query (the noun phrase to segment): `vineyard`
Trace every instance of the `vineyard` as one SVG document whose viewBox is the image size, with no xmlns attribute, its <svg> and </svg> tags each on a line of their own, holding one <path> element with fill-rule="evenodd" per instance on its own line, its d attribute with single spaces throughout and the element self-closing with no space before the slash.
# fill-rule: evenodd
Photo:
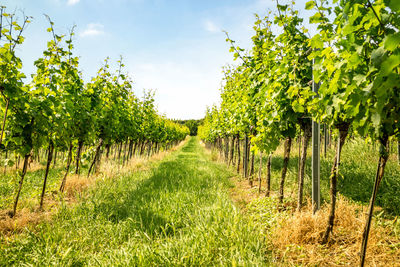
<svg viewBox="0 0 400 267">
<path fill-rule="evenodd" d="M 0 144 L 2 151 L 2 163 L 5 175 L 9 174 L 10 180 L 5 182 L 1 189 L 2 200 L 1 207 L 6 208 L 11 203 L 3 203 L 15 191 L 11 182 L 14 178 L 13 165 L 18 173 L 18 185 L 12 207 L 8 214 L 12 217 L 16 215 L 20 197 L 23 193 L 24 179 L 31 165 L 45 161 L 45 170 L 38 208 L 43 209 L 49 172 L 56 164 L 57 155 L 65 165 L 65 173 L 59 183 L 58 190 L 63 194 L 70 169 L 74 168 L 74 174 L 81 174 L 81 165 L 85 164 L 85 175 L 89 176 L 99 170 L 103 158 L 109 159 L 114 154 L 113 160 L 123 165 L 136 154 L 149 156 L 159 151 L 168 149 L 184 139 L 188 133 L 188 129 L 173 122 L 158 114 L 155 106 L 152 92 L 146 92 L 141 100 L 132 92 L 132 82 L 124 71 L 124 65 L 121 59 L 117 61 L 117 69 L 114 73 L 110 68 L 108 57 L 95 76 L 86 84 L 79 69 L 79 58 L 74 56 L 72 39 L 74 35 L 74 29 L 67 35 L 56 34 L 54 24 L 48 16 L 49 25 L 48 32 L 52 35 L 42 56 L 34 62 L 37 70 L 29 84 L 22 83 L 25 76 L 21 71 L 22 63 L 15 53 L 16 49 L 24 42 L 23 32 L 31 21 L 30 17 L 24 17 L 19 23 L 15 14 L 6 13 L 6 8 L 1 6 L 0 13 L 1 71 L 0 75 L 1 79 L 0 90 L 1 94 L 2 118 Z"/>
<path fill-rule="evenodd" d="M 59 33 L 51 17 L 46 15 L 48 41 L 41 57 L 34 61 L 35 72 L 29 79 L 22 71 L 24 62 L 18 55 L 34 18 L 10 12 L 4 5 L 0 7 L 0 203 L 0 265 L 79 266 L 93 265 L 150 266 L 320 266 L 400 266 L 400 66 L 400 3 L 396 0 L 310 0 L 303 8 L 313 13 L 307 24 L 294 2 L 286 3 L 275 0 L 273 9 L 264 18 L 256 14 L 250 49 L 244 49 L 225 31 L 226 39 L 236 64 L 223 67 L 219 104 L 209 107 L 202 120 L 171 120 L 157 110 L 154 91 L 148 90 L 138 97 L 122 56 L 114 63 L 107 57 L 92 79 L 84 80 L 79 57 L 74 52 L 75 26 L 66 33 Z M 305 25 L 313 25 L 316 30 L 308 30 Z"/>
<path fill-rule="evenodd" d="M 331 163 L 331 171 L 322 173 L 329 179 L 329 201 L 330 205 L 325 224 L 325 230 L 319 233 L 320 237 L 312 241 L 324 245 L 329 245 L 330 237 L 335 230 L 338 188 L 349 193 L 352 189 L 342 187 L 341 182 L 354 189 L 358 185 L 347 182 L 351 177 L 341 176 L 348 170 L 342 170 L 342 151 L 347 140 L 365 142 L 363 150 L 370 150 L 371 145 L 378 158 L 376 170 L 364 175 L 375 176 L 374 183 L 362 191 L 371 192 L 368 213 L 362 235 L 361 257 L 360 262 L 364 265 L 372 217 L 376 199 L 394 214 L 398 214 L 399 204 L 395 196 L 398 189 L 398 174 L 392 184 L 384 183 L 385 187 L 396 186 L 390 198 L 392 203 L 383 203 L 378 193 L 393 146 L 397 148 L 397 156 L 400 164 L 400 146 L 398 142 L 400 134 L 400 36 L 399 31 L 400 7 L 397 1 L 366 1 L 310 1 L 306 3 L 305 9 L 315 11 L 308 21 L 317 26 L 317 31 L 312 37 L 303 25 L 303 20 L 293 5 L 282 5 L 277 1 L 275 13 L 270 13 L 265 18 L 257 17 L 254 27 L 255 33 L 252 39 L 252 48 L 248 51 L 239 47 L 227 34 L 227 41 L 231 43 L 231 51 L 240 62 L 237 66 L 227 66 L 224 70 L 224 85 L 221 91 L 221 104 L 210 108 L 207 112 L 204 125 L 199 129 L 199 135 L 211 148 L 219 150 L 227 165 L 235 165 L 237 172 L 243 170 L 242 174 L 252 187 L 254 178 L 258 175 L 259 191 L 261 191 L 262 165 L 266 163 L 266 197 L 271 195 L 271 158 L 277 156 L 282 157 L 281 171 L 277 195 L 279 206 L 283 209 L 287 208 L 285 201 L 285 189 L 292 147 L 298 144 L 295 211 L 301 212 L 305 205 L 304 190 L 308 150 L 312 135 L 320 133 L 320 126 L 323 131 L 323 138 L 317 138 L 317 143 L 324 140 L 326 157 L 327 143 L 334 143 L 335 151 Z M 313 210 L 316 214 L 319 204 L 313 196 Z M 281 142 L 284 142 L 282 155 L 276 152 Z M 258 174 L 254 166 L 259 162 Z M 363 154 L 361 149 L 355 157 Z M 394 249 L 399 250 L 398 242 Z"/>
</svg>

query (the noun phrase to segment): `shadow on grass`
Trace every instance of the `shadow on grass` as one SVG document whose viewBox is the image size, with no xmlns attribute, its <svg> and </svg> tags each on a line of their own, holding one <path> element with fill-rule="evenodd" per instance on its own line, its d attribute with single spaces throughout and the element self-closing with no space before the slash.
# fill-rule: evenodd
<svg viewBox="0 0 400 267">
<path fill-rule="evenodd" d="M 376 164 L 370 157 L 366 161 L 355 154 L 351 147 L 343 153 L 340 168 L 340 176 L 338 182 L 338 192 L 350 199 L 368 205 L 369 203 L 374 182 L 376 170 Z M 376 205 L 382 207 L 388 213 L 395 216 L 400 215 L 400 179 L 397 166 L 395 162 L 388 162 L 385 170 L 385 174 L 379 189 L 376 201 Z M 330 173 L 333 162 L 333 150 L 331 150 L 330 155 L 326 158 L 321 157 L 320 181 L 321 189 L 321 201 L 329 201 Z M 290 160 L 288 168 L 289 173 L 285 183 L 287 187 L 295 187 L 295 191 L 297 190 L 298 156 L 292 156 Z M 283 163 L 283 157 L 280 155 L 273 155 L 271 162 L 271 171 L 275 173 L 273 184 L 275 190 L 277 190 L 280 178 L 280 175 Z M 305 194 L 311 197 L 311 154 L 308 154 L 306 169 L 305 186 Z M 263 166 L 266 166 L 267 156 L 263 160 Z"/>
<path fill-rule="evenodd" d="M 343 175 L 339 182 L 338 186 L 339 192 L 347 197 L 368 205 L 374 184 L 375 175 L 376 169 L 375 171 L 376 166 L 372 165 L 365 167 L 349 163 L 345 163 L 341 167 L 342 169 L 341 173 Z M 380 185 L 376 201 L 376 205 L 382 207 L 387 212 L 396 216 L 400 215 L 400 184 L 399 173 L 394 172 L 394 168 L 389 167 L 393 164 L 388 164 L 385 171 L 384 177 Z"/>
</svg>

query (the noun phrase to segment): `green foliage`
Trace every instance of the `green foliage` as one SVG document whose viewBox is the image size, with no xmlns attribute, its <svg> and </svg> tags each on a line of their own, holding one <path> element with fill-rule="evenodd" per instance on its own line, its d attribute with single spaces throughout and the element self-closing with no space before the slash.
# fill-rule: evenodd
<svg viewBox="0 0 400 267">
<path fill-rule="evenodd" d="M 373 2 L 362 0 L 321 1 L 313 0 L 306 3 L 306 9 L 317 11 L 310 18 L 310 23 L 317 24 L 317 33 L 313 36 L 308 36 L 308 31 L 302 25 L 302 19 L 292 5 L 277 4 L 274 16 L 270 12 L 266 18 L 256 17 L 254 28 L 253 45 L 250 51 L 246 52 L 235 44 L 228 36 L 227 40 L 231 45 L 230 51 L 235 53 L 233 58 L 243 60 L 238 66 L 225 68 L 224 84 L 221 90 L 221 105 L 208 110 L 200 135 L 206 140 L 212 142 L 217 138 L 236 135 L 251 135 L 253 148 L 272 153 L 284 137 L 294 137 L 306 119 L 311 118 L 334 127 L 349 123 L 358 135 L 382 141 L 393 135 L 399 135 L 400 121 L 400 44 L 400 15 L 395 1 L 378 0 Z M 317 96 L 311 90 L 311 85 L 313 81 L 321 84 Z"/>
<path fill-rule="evenodd" d="M 298 12 L 291 7 L 278 5 L 278 13 L 272 22 L 268 16 L 262 19 L 257 16 L 254 28 L 255 34 L 252 38 L 253 46 L 250 52 L 245 56 L 241 56 L 243 63 L 235 68 L 225 68 L 224 86 L 221 90 L 221 108 L 213 108 L 205 119 L 210 121 L 210 134 L 206 139 L 210 141 L 218 137 L 238 135 L 247 135 L 252 137 L 252 145 L 254 149 L 259 149 L 270 153 L 274 151 L 283 137 L 295 137 L 297 129 L 297 124 L 301 123 L 305 118 L 310 117 L 307 106 L 313 96 L 310 85 L 311 78 L 311 61 L 307 58 L 311 51 L 305 29 L 301 27 L 302 21 L 298 16 Z M 234 46 L 234 42 L 228 38 L 232 45 L 231 51 L 242 52 L 244 50 Z M 280 34 L 275 34 L 272 30 L 273 25 L 279 29 Z"/>
<path fill-rule="evenodd" d="M 190 136 L 197 136 L 198 132 L 198 128 L 199 126 L 202 122 L 202 120 L 195 120 L 192 119 L 188 120 L 175 120 L 173 121 L 182 125 L 184 125 L 189 128 L 190 134 Z"/>
<path fill-rule="evenodd" d="M 73 54 L 73 47 L 74 26 L 67 37 L 55 32 L 54 22 L 46 15 L 50 26 L 47 30 L 51 35 L 42 56 L 34 62 L 36 70 L 29 85 L 24 84 L 24 76 L 20 71 L 23 63 L 15 54 L 15 48 L 24 41 L 22 34 L 30 18 L 24 16 L 22 27 L 17 23 L 15 15 L 6 13 L 4 7 L 0 6 L 0 109 L 3 120 L 1 127 L 0 148 L 4 151 L 17 153 L 24 157 L 26 164 L 33 153 L 47 147 L 63 152 L 70 151 L 78 144 L 78 149 L 75 157 L 77 174 L 82 160 L 99 164 L 103 143 L 108 148 L 113 144 L 129 143 L 131 149 L 134 142 L 149 145 L 158 149 L 160 144 L 166 145 L 183 140 L 190 133 L 188 128 L 177 124 L 159 115 L 154 104 L 154 95 L 146 92 L 142 100 L 134 95 L 131 80 L 125 71 L 122 56 L 117 62 L 117 71 L 112 73 L 108 58 L 95 77 L 85 84 L 79 69 L 79 58 Z M 82 146 L 88 146 L 93 153 L 81 156 Z M 14 206 L 16 209 L 20 191 L 18 191 Z M 21 190 L 24 174 L 24 170 L 19 182 Z M 43 197 L 45 192 L 45 183 L 43 184 Z M 68 169 L 72 159 L 70 155 Z M 92 155 L 93 159 L 87 158 Z"/>
<path fill-rule="evenodd" d="M 4 13 L 5 8 L 1 7 L 1 21 L 2 35 L 0 35 L 0 76 L 1 80 L 0 89 L 2 97 L 0 105 L 4 114 L 7 101 L 9 106 L 6 123 L 4 149 L 11 151 L 17 151 L 23 155 L 47 146 L 47 142 L 53 142 L 60 149 L 65 151 L 70 145 L 79 142 L 89 145 L 94 145 L 98 139 L 103 139 L 104 143 L 109 145 L 130 140 L 168 143 L 182 140 L 189 132 L 188 128 L 177 125 L 158 114 L 154 104 L 154 98 L 152 93 L 146 93 L 142 101 L 133 94 L 131 81 L 128 74 L 124 72 L 124 65 L 122 59 L 118 60 L 118 67 L 116 72 L 112 74 L 108 58 L 93 79 L 85 85 L 79 67 L 79 58 L 73 55 L 73 45 L 74 27 L 70 32 L 68 38 L 64 35 L 57 34 L 54 29 L 54 22 L 46 15 L 50 25 L 47 31 L 51 34 L 51 38 L 42 57 L 35 61 L 37 71 L 29 85 L 24 85 L 22 80 L 25 76 L 20 72 L 22 61 L 14 55 L 15 47 L 23 42 L 22 32 L 30 21 L 28 17 L 24 17 L 23 25 L 19 26 L 15 20 L 15 15 Z"/>
<path fill-rule="evenodd" d="M 325 49 L 314 51 L 311 56 L 316 61 L 314 74 L 317 80 L 323 81 L 320 90 L 320 98 L 314 103 L 317 117 L 332 123 L 339 121 L 349 121 L 361 135 L 368 135 L 372 138 L 378 140 L 386 139 L 390 136 L 397 134 L 399 127 L 399 87 L 400 82 L 399 71 L 399 55 L 400 51 L 398 33 L 400 26 L 399 14 L 389 1 L 378 0 L 373 2 L 367 1 L 341 1 L 334 5 L 326 7 L 315 3 L 316 13 L 325 19 L 321 21 L 315 21 L 318 25 L 319 33 L 312 38 L 319 41 L 310 43 L 315 48 L 320 48 L 321 43 L 325 44 Z M 333 8 L 335 16 L 331 22 L 328 18 Z M 322 3 L 329 5 L 328 0 Z"/>
</svg>

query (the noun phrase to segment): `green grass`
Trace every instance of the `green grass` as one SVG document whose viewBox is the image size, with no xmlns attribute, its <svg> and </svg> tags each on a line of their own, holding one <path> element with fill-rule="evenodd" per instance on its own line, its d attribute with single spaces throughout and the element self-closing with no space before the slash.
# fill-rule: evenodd
<svg viewBox="0 0 400 267">
<path fill-rule="evenodd" d="M 43 185 L 43 181 L 45 173 L 45 169 L 44 168 L 33 171 L 28 171 L 26 175 L 23 183 L 23 187 L 21 192 L 19 205 L 18 208 L 24 207 L 33 210 L 39 206 L 40 197 Z M 20 178 L 19 172 L 14 171 L 12 172 L 7 172 L 7 174 L 2 176 L 0 180 L 0 210 L 11 209 L 13 203 Z M 50 168 L 47 182 L 46 191 L 48 194 L 52 191 L 57 191 L 61 183 L 62 176 L 64 172 L 63 168 Z"/>
<path fill-rule="evenodd" d="M 347 144 L 347 148 L 344 153 L 343 162 L 341 166 L 341 172 L 342 176 L 339 182 L 339 192 L 345 196 L 355 201 L 368 205 L 372 193 L 378 160 L 378 151 L 367 145 L 360 140 L 350 140 Z M 399 216 L 400 214 L 400 166 L 396 158 L 393 155 L 387 163 L 385 170 L 384 177 L 380 185 L 376 201 L 376 205 L 381 207 L 389 214 Z"/>
<path fill-rule="evenodd" d="M 74 207 L 63 206 L 50 223 L 42 223 L 33 231 L 28 230 L 11 238 L 0 237 L 0 265 L 64 265 L 77 266 L 92 265 L 109 266 L 208 266 L 212 265 L 243 266 L 257 266 L 268 265 L 269 252 L 267 248 L 263 231 L 256 220 L 242 215 L 229 198 L 228 190 L 231 185 L 227 180 L 232 174 L 222 165 L 210 161 L 199 144 L 197 138 L 191 138 L 183 148 L 155 164 L 147 171 L 142 171 L 102 181 L 85 193 Z"/>
</svg>

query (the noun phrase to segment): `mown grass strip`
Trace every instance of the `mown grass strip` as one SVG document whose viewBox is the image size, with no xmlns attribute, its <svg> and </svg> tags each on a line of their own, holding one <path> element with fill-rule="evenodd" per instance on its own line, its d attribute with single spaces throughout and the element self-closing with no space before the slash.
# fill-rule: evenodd
<svg viewBox="0 0 400 267">
<path fill-rule="evenodd" d="M 191 138 L 183 148 L 157 163 L 149 170 L 132 173 L 107 180 L 88 191 L 74 208 L 62 208 L 52 222 L 39 225 L 35 232 L 26 232 L 10 239 L 2 238 L 0 247 L 1 251 L 0 265 L 22 264 L 45 265 L 100 265 L 181 266 L 232 265 L 248 266 L 267 265 L 268 252 L 261 229 L 257 229 L 256 225 L 242 215 L 229 198 L 228 190 L 230 186 L 228 179 L 231 174 L 221 165 L 210 161 L 205 155 L 196 138 Z"/>
</svg>

